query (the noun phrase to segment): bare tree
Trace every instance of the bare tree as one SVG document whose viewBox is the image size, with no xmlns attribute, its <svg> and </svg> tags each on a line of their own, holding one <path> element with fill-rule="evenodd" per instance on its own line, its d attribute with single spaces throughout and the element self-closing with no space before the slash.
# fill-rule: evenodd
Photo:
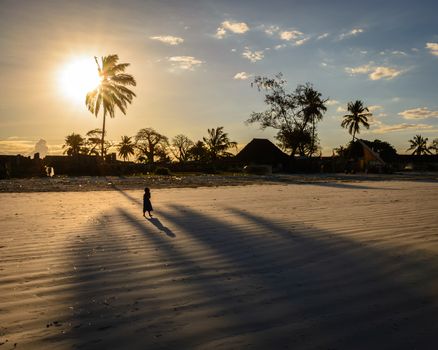
<svg viewBox="0 0 438 350">
<path fill-rule="evenodd" d="M 142 157 L 146 160 L 147 163 L 154 163 L 156 157 L 162 156 L 165 152 L 169 144 L 167 137 L 157 132 L 151 128 L 144 128 L 139 130 L 135 137 L 135 146 L 137 149 L 139 158 Z"/>
<path fill-rule="evenodd" d="M 175 136 L 172 140 L 172 146 L 171 151 L 175 158 L 180 162 L 186 162 L 189 158 L 190 153 L 189 152 L 190 148 L 194 145 L 193 141 L 191 140 L 186 136 L 182 134 L 180 134 Z"/>
</svg>

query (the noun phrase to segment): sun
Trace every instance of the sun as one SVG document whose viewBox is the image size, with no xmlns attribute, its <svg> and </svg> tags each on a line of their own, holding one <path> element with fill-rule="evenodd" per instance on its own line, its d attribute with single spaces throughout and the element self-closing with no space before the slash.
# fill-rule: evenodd
<svg viewBox="0 0 438 350">
<path fill-rule="evenodd" d="M 87 93 L 95 89 L 100 84 L 101 80 L 98 73 L 96 64 L 93 58 L 82 57 L 76 58 L 67 63 L 60 69 L 59 80 L 60 87 L 64 95 L 75 102 L 85 104 L 85 98 Z"/>
</svg>

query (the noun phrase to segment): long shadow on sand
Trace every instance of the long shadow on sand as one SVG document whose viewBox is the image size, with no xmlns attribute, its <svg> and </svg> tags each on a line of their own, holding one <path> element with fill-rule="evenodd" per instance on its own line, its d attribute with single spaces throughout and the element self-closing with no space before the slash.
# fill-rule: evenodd
<svg viewBox="0 0 438 350">
<path fill-rule="evenodd" d="M 169 209 L 160 211 L 159 223 L 149 222 L 123 208 L 116 208 L 114 216 L 115 223 L 102 228 L 89 239 L 72 248 L 77 252 L 73 262 L 78 268 L 72 293 L 73 313 L 62 322 L 69 322 L 74 326 L 66 336 L 76 348 L 183 349 L 235 348 L 264 349 L 284 348 L 299 349 L 434 349 L 438 340 L 437 301 L 430 284 L 431 276 L 437 276 L 437 259 L 395 258 L 390 252 L 369 247 L 326 230 L 311 229 L 298 222 L 279 222 L 235 208 L 221 208 L 227 212 L 218 218 L 184 206 L 172 205 Z M 124 196 L 140 205 L 141 201 L 120 190 Z M 163 226 L 176 237 L 169 236 Z"/>
<path fill-rule="evenodd" d="M 256 319 L 252 308 L 240 312 L 247 314 L 244 325 L 240 325 L 243 338 L 260 348 L 298 344 L 303 340 L 303 347 L 311 347 L 313 333 L 323 340 L 322 345 L 329 347 L 341 346 L 347 348 L 411 348 L 420 344 L 422 348 L 431 348 L 438 337 L 434 335 L 438 328 L 435 322 L 437 309 L 430 283 L 430 276 L 437 273 L 437 258 L 427 261 L 408 258 L 402 261 L 390 256 L 388 252 L 367 247 L 357 242 L 337 236 L 331 232 L 313 229 L 312 236 L 309 229 L 295 222 L 291 230 L 265 218 L 234 209 L 229 212 L 235 217 L 239 217 L 250 224 L 250 233 L 246 233 L 246 224 L 236 225 L 203 214 L 186 207 L 173 205 L 176 214 L 162 213 L 165 218 L 228 261 L 240 273 L 240 281 L 236 284 L 250 295 L 253 286 L 260 291 L 255 297 L 262 306 Z M 303 323 L 310 326 L 302 328 Z"/>
</svg>

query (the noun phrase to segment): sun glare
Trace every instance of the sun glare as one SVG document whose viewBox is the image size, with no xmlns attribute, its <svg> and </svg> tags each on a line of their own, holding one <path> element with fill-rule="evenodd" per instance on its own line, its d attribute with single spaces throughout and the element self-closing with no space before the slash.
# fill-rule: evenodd
<svg viewBox="0 0 438 350">
<path fill-rule="evenodd" d="M 64 94 L 69 98 L 79 103 L 84 103 L 86 94 L 98 86 L 100 82 L 100 77 L 99 77 L 96 64 L 93 58 L 79 58 L 69 62 L 61 69 L 59 77 L 59 83 Z"/>
</svg>

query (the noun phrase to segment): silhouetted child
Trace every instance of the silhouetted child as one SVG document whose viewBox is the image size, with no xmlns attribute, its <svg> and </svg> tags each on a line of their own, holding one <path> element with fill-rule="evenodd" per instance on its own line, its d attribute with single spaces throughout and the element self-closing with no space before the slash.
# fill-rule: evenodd
<svg viewBox="0 0 438 350">
<path fill-rule="evenodd" d="M 152 205 L 150 200 L 151 196 L 149 188 L 146 187 L 144 191 L 143 202 L 143 215 L 145 218 L 145 212 L 147 211 L 149 215 L 149 217 L 152 217 L 151 211 L 153 211 Z"/>
</svg>

